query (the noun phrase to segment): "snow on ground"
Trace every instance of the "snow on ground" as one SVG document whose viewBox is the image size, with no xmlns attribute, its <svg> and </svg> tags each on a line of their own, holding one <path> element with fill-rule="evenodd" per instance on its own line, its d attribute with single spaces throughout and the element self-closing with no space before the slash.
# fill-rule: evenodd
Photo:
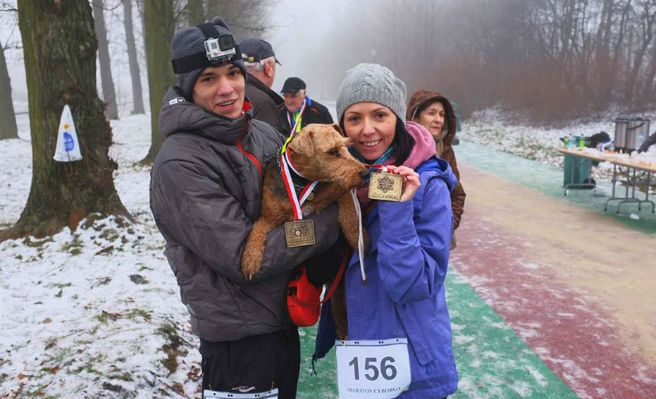
<svg viewBox="0 0 656 399">
<path fill-rule="evenodd" d="M 2 308 L 0 325 L 0 397 L 33 397 L 90 398 L 115 397 L 131 398 L 176 397 L 196 397 L 200 372 L 196 338 L 191 334 L 187 311 L 179 300 L 178 288 L 163 254 L 164 243 L 155 226 L 148 205 L 149 169 L 135 164 L 147 154 L 150 140 L 149 115 L 128 116 L 112 123 L 115 144 L 111 149 L 111 155 L 120 165 L 114 179 L 121 199 L 138 223 L 130 225 L 115 217 L 84 222 L 74 233 L 67 229 L 45 239 L 31 238 L 0 243 L 0 301 Z M 13 166 L 0 172 L 0 185 L 4 194 L 0 197 L 0 224 L 9 225 L 17 220 L 28 197 L 31 175 L 31 149 L 25 123 L 21 123 L 21 139 L 0 141 L 0 156 Z"/>
</svg>

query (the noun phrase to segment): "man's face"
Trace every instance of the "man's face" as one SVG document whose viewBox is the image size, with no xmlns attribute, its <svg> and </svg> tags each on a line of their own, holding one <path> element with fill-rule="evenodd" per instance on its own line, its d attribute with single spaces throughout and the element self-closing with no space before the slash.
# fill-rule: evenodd
<svg viewBox="0 0 656 399">
<path fill-rule="evenodd" d="M 232 64 L 228 64 L 222 66 L 206 68 L 199 76 L 193 88 L 193 99 L 194 103 L 209 112 L 233 119 L 240 117 L 242 113 L 245 89 L 245 80 L 239 68 Z"/>
<path fill-rule="evenodd" d="M 283 93 L 284 100 L 286 108 L 290 112 L 296 112 L 300 110 L 302 104 L 305 97 L 305 93 L 303 89 L 295 93 Z"/>
</svg>

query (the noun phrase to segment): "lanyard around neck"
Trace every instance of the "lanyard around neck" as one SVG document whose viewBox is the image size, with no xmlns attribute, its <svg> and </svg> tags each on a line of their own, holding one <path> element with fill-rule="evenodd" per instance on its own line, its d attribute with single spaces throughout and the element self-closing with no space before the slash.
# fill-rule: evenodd
<svg viewBox="0 0 656 399">
<path fill-rule="evenodd" d="M 302 105 L 299 111 L 296 113 L 287 112 L 287 116 L 290 127 L 294 126 L 293 127 L 290 132 L 290 135 L 293 135 L 299 131 L 300 131 L 301 125 L 302 115 L 306 106 L 307 102 L 307 97 L 305 97 Z M 292 122 L 292 115 L 294 115 L 294 122 Z"/>
</svg>

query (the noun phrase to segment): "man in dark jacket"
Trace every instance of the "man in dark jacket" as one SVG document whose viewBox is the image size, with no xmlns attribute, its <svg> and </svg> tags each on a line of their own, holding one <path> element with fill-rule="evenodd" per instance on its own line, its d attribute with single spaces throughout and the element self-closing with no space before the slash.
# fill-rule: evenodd
<svg viewBox="0 0 656 399">
<path fill-rule="evenodd" d="M 271 45 L 267 42 L 261 39 L 250 38 L 243 40 L 240 44 L 242 54 L 248 75 L 246 83 L 246 96 L 251 102 L 253 106 L 253 115 L 254 119 L 260 120 L 268 123 L 280 132 L 284 127 L 284 121 L 279 113 L 284 109 L 283 99 L 275 92 L 271 88 L 275 79 L 276 69 L 276 64 L 280 64 L 276 57 Z"/>
<path fill-rule="evenodd" d="M 306 85 L 304 81 L 297 77 L 290 77 L 285 81 L 281 92 L 283 93 L 285 109 L 282 113 L 284 126 L 283 130 L 288 134 L 295 128 L 297 133 L 306 125 L 314 123 L 327 124 L 333 124 L 333 120 L 327 108 L 318 102 L 311 99 L 306 93 Z"/>
<path fill-rule="evenodd" d="M 160 114 L 160 130 L 167 137 L 151 170 L 150 202 L 155 221 L 166 242 L 165 254 L 178 282 L 182 301 L 189 311 L 193 330 L 200 338 L 204 397 L 226 397 L 230 394 L 248 392 L 291 399 L 295 397 L 300 361 L 300 346 L 297 329 L 292 324 L 286 310 L 285 293 L 290 270 L 313 255 L 324 252 L 336 242 L 338 235 L 337 213 L 334 205 L 313 217 L 317 245 L 290 249 L 286 247 L 283 228 L 274 229 L 268 236 L 261 270 L 249 281 L 240 273 L 240 261 L 245 241 L 260 210 L 263 165 L 278 156 L 284 138 L 268 124 L 253 119 L 249 104 L 245 99 L 245 71 L 240 51 L 224 21 L 216 16 L 211 22 L 178 30 L 171 42 L 174 70 L 177 76 L 177 85 L 169 89 L 162 103 Z"/>
</svg>

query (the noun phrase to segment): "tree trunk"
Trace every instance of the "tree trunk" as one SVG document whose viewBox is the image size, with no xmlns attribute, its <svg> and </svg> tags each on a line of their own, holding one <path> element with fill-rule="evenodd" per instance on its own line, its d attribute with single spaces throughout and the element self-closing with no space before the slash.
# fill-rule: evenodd
<svg viewBox="0 0 656 399">
<path fill-rule="evenodd" d="M 3 46 L 0 43 L 0 140 L 12 138 L 17 138 L 17 128 L 16 121 L 12 99 L 10 79 L 8 72 Z"/>
<path fill-rule="evenodd" d="M 188 0 L 185 11 L 186 17 L 187 22 L 189 26 L 197 25 L 203 23 L 205 19 L 205 14 L 203 0 Z"/>
<path fill-rule="evenodd" d="M 264 0 L 243 0 L 239 1 L 223 0 L 207 0 L 206 12 L 206 19 L 208 20 L 215 16 L 219 16 L 223 18 L 229 26 L 236 40 L 240 41 L 250 37 L 261 37 L 270 27 L 269 20 L 274 2 L 268 2 Z"/>
<path fill-rule="evenodd" d="M 132 7 L 131 0 L 123 0 L 124 14 L 124 25 L 126 36 L 126 40 L 128 52 L 129 66 L 132 84 L 133 106 L 132 114 L 144 114 L 145 112 L 143 101 L 143 97 L 139 65 L 137 60 L 136 45 L 134 36 L 132 16 Z"/>
<path fill-rule="evenodd" d="M 647 107 L 654 103 L 656 97 L 653 92 L 654 80 L 656 77 L 656 46 L 654 46 L 652 52 L 649 66 L 648 71 L 646 75 L 645 84 L 640 97 L 640 102 L 643 106 Z"/>
<path fill-rule="evenodd" d="M 144 11 L 146 50 L 146 56 L 148 75 L 151 117 L 151 146 L 147 155 L 143 162 L 152 164 L 164 140 L 159 130 L 158 120 L 160 104 L 168 87 L 175 84 L 175 76 L 172 69 L 170 47 L 171 40 L 175 31 L 173 2 L 152 0 L 145 0 Z"/>
<path fill-rule="evenodd" d="M 106 117 L 113 120 L 118 119 L 118 115 L 115 92 L 111 72 L 110 59 L 109 54 L 107 37 L 104 20 L 103 4 L 103 0 L 93 0 L 93 11 L 96 37 L 98 42 L 98 57 L 100 70 L 103 98 L 106 108 Z"/>
<path fill-rule="evenodd" d="M 42 1 L 18 0 L 19 25 L 22 38 L 27 81 L 33 161 L 33 170 L 31 188 L 27 203 L 16 225 L 11 229 L 0 234 L 0 239 L 30 235 L 41 236 L 53 234 L 65 226 L 75 229 L 80 220 L 95 212 L 101 215 L 118 214 L 129 217 L 115 189 L 112 175 L 118 165 L 108 157 L 108 151 L 112 141 L 112 132 L 103 112 L 103 105 L 96 90 L 96 60 L 97 42 L 95 36 L 91 8 L 87 1 Z M 71 107 L 82 154 L 84 160 L 68 163 L 57 162 L 53 160 L 60 116 L 66 103 Z"/>
</svg>

